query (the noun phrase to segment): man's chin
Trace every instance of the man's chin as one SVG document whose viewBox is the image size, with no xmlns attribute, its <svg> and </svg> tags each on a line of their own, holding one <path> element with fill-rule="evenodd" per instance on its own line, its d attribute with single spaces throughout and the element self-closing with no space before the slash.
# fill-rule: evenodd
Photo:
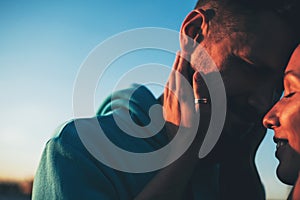
<svg viewBox="0 0 300 200">
<path fill-rule="evenodd" d="M 212 150 L 206 157 L 202 159 L 205 162 L 213 163 L 217 163 L 230 160 L 231 159 L 236 159 L 235 155 L 239 155 L 237 151 L 241 150 L 241 144 L 245 142 L 243 140 L 249 132 L 251 132 L 253 125 L 248 124 L 244 126 L 238 126 L 238 124 L 236 129 L 232 129 L 227 126 L 228 127 L 225 127 L 218 141 Z M 230 130 L 232 131 L 227 131 Z"/>
<path fill-rule="evenodd" d="M 202 162 L 209 164 L 216 164 L 220 162 L 221 158 L 221 156 L 218 149 L 220 148 L 216 148 L 217 144 L 205 157 L 201 159 L 201 163 Z"/>
<path fill-rule="evenodd" d="M 207 156 L 202 159 L 201 160 L 206 163 L 214 164 L 219 163 L 230 156 L 227 155 L 229 154 L 228 149 L 226 146 L 226 142 L 225 142 L 223 137 L 221 136 L 218 141 L 214 147 L 207 155 Z"/>
</svg>

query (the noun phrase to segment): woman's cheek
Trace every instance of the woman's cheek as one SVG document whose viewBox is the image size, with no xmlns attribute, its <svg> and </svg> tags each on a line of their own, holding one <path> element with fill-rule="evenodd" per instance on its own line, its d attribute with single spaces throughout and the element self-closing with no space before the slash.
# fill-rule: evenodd
<svg viewBox="0 0 300 200">
<path fill-rule="evenodd" d="M 300 134 L 299 129 L 295 129 L 291 130 L 291 133 L 288 138 L 290 144 L 292 148 L 298 152 L 300 155 Z M 299 126 L 298 124 L 297 126 Z"/>
</svg>

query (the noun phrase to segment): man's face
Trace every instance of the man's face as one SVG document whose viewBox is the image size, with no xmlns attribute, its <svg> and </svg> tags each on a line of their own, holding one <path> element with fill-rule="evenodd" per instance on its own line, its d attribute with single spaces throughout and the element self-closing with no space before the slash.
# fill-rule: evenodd
<svg viewBox="0 0 300 200">
<path fill-rule="evenodd" d="M 284 80 L 284 95 L 281 100 L 277 102 L 267 114 L 264 119 L 264 125 L 268 128 L 273 129 L 275 133 L 273 141 L 277 143 L 277 147 L 276 156 L 279 161 L 279 165 L 277 169 L 277 174 L 281 181 L 288 184 L 294 184 L 295 180 L 297 179 L 300 167 L 300 45 L 293 54 L 293 55 L 285 71 Z"/>
<path fill-rule="evenodd" d="M 217 43 L 206 44 L 208 52 L 219 69 L 224 82 L 227 98 L 227 109 L 225 125 L 220 140 L 218 145 L 224 153 L 225 148 L 229 147 L 236 150 L 242 141 L 246 134 L 255 134 L 250 131 L 256 124 L 261 123 L 262 117 L 273 104 L 275 100 L 279 98 L 282 90 L 282 82 L 283 72 L 295 45 L 292 33 L 280 18 L 269 12 L 257 14 L 257 22 L 256 29 L 248 33 L 244 32 L 235 32 Z M 201 71 L 201 67 L 197 58 L 197 49 L 192 56 L 191 62 L 193 66 Z M 214 34 L 212 29 L 210 34 Z"/>
</svg>

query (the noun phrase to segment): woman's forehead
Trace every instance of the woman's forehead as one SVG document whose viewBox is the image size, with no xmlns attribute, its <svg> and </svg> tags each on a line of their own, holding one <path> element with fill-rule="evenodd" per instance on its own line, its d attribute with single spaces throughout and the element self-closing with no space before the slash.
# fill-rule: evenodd
<svg viewBox="0 0 300 200">
<path fill-rule="evenodd" d="M 296 74 L 300 74 L 300 45 L 298 45 L 298 46 L 293 52 L 293 54 L 292 54 L 286 69 L 285 73 L 291 72 Z"/>
</svg>

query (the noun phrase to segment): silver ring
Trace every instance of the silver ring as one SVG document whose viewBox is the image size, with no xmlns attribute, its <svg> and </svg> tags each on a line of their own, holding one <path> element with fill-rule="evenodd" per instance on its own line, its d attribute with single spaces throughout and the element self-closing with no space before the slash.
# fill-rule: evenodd
<svg viewBox="0 0 300 200">
<path fill-rule="evenodd" d="M 199 99 L 195 99 L 194 103 L 197 104 L 207 104 L 208 102 L 208 98 L 201 98 Z"/>
</svg>

